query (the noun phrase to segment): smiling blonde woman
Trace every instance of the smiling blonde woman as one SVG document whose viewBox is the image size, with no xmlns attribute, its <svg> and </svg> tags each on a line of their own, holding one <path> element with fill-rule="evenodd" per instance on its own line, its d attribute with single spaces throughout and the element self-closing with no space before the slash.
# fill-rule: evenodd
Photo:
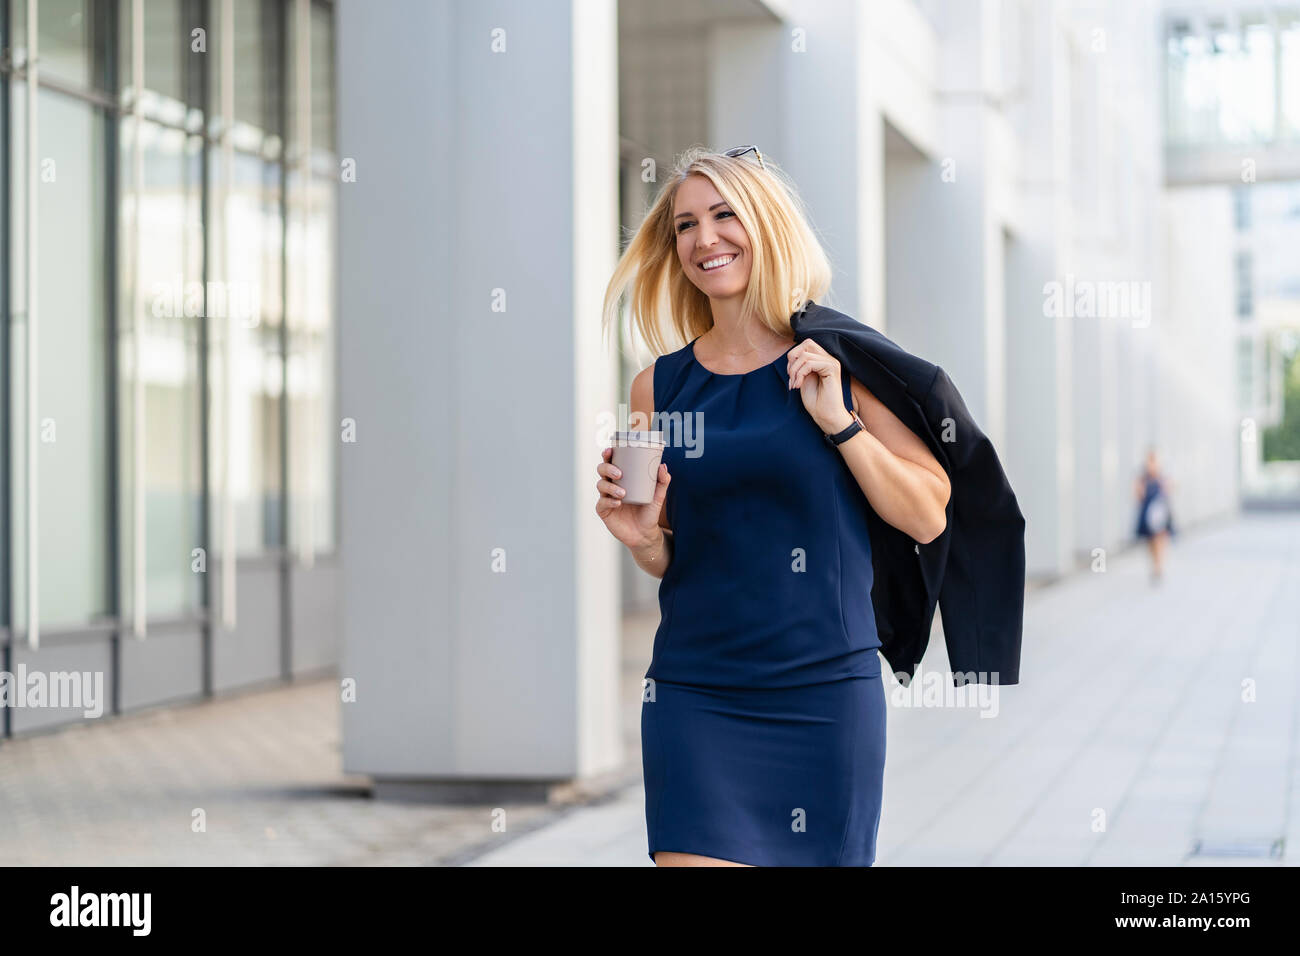
<svg viewBox="0 0 1300 956">
<path fill-rule="evenodd" d="M 950 488 L 946 473 L 924 443 L 811 338 L 796 344 L 789 317 L 830 289 L 830 265 L 786 176 L 754 147 L 718 153 L 695 147 L 683 156 L 617 265 L 606 293 L 603 318 L 607 335 L 625 295 L 641 338 L 659 355 L 631 384 L 631 410 L 665 430 L 667 441 L 652 502 L 624 505 L 608 447 L 597 465 L 597 514 L 645 571 L 658 579 L 661 618 L 648 671 L 641 726 L 649 855 L 659 865 L 871 865 L 875 859 L 883 786 L 886 711 L 871 596 L 872 554 L 867 528 L 870 509 L 923 544 L 943 533 Z M 700 424 L 690 450 L 664 425 L 688 419 Z"/>
</svg>

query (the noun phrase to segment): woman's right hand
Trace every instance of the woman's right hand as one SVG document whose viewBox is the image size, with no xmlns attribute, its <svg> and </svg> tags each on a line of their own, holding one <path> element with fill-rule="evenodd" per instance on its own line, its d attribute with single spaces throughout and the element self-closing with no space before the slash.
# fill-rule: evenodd
<svg viewBox="0 0 1300 956">
<path fill-rule="evenodd" d="M 670 480 L 666 464 L 661 462 L 659 466 L 655 491 L 650 504 L 630 504 L 623 501 L 623 489 L 613 481 L 620 476 L 619 471 L 612 463 L 612 447 L 606 447 L 602 453 L 602 461 L 595 467 L 599 476 L 596 486 L 599 496 L 595 511 L 615 538 L 630 548 L 645 545 L 655 540 L 656 530 Z"/>
</svg>

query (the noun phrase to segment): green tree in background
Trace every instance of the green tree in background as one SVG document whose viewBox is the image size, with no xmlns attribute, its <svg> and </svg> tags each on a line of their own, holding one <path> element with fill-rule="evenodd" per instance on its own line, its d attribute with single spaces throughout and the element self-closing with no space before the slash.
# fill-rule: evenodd
<svg viewBox="0 0 1300 956">
<path fill-rule="evenodd" d="M 1263 461 L 1300 460 L 1300 349 L 1294 349 L 1284 362 L 1286 370 L 1284 374 L 1283 415 L 1281 422 L 1277 425 L 1263 430 L 1263 440 L 1262 457 Z"/>
</svg>

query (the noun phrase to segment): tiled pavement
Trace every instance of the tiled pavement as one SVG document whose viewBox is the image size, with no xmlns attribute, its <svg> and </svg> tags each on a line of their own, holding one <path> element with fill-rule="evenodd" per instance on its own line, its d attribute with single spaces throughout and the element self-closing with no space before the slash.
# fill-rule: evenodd
<svg viewBox="0 0 1300 956">
<path fill-rule="evenodd" d="M 491 806 L 438 806 L 369 799 L 367 778 L 341 774 L 338 681 L 323 681 L 146 713 L 5 742 L 0 750 L 0 865 L 423 865 L 454 861 L 493 837 Z M 560 807 L 505 804 L 510 830 L 523 830 L 540 819 L 554 819 Z M 193 833 L 194 810 L 202 809 L 207 831 Z"/>
<path fill-rule="evenodd" d="M 1250 515 L 1185 531 L 1170 550 L 1166 582 L 1152 588 L 1141 551 L 1111 555 L 1105 573 L 1084 572 L 1032 592 L 1027 599 L 1022 684 L 1001 689 L 992 720 L 970 707 L 913 707 L 891 701 L 879 865 L 1164 865 L 1280 865 L 1300 858 L 1300 514 Z M 0 864 L 630 865 L 648 866 L 639 771 L 639 687 L 658 615 L 628 619 L 624 634 L 627 765 L 621 775 L 557 791 L 549 804 L 507 803 L 508 832 L 494 833 L 490 806 L 425 805 L 369 799 L 367 779 L 340 773 L 338 684 L 329 680 L 141 714 L 0 743 Z M 942 635 L 937 630 L 923 669 L 945 670 Z M 1281 857 L 1250 856 L 1256 846 L 1287 849 Z M 196 807 L 206 814 L 206 832 L 191 831 Z"/>
</svg>

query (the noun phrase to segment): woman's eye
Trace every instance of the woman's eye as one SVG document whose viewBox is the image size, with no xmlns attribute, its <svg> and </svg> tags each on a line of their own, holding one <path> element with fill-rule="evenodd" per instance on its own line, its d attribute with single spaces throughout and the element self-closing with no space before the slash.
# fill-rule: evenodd
<svg viewBox="0 0 1300 956">
<path fill-rule="evenodd" d="M 690 226 L 694 224 L 692 221 L 687 220 L 677 224 L 676 231 L 680 233 Z M 714 218 L 721 218 L 724 216 L 734 216 L 733 212 L 729 210 L 721 210 Z"/>
</svg>

